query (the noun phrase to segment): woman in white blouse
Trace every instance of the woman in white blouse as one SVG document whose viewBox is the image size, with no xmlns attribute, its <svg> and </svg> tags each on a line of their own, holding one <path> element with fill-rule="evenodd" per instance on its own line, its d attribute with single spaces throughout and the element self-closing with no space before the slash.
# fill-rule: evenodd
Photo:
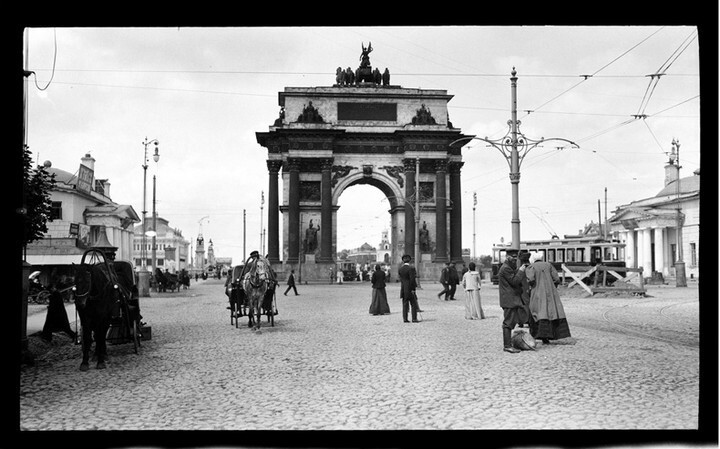
<svg viewBox="0 0 720 449">
<path fill-rule="evenodd" d="M 463 276 L 462 281 L 462 285 L 465 291 L 466 304 L 465 305 L 465 319 L 484 319 L 485 317 L 482 307 L 480 294 L 481 282 L 479 271 L 476 271 L 476 266 L 474 262 L 470 262 L 468 266 L 469 270 Z"/>
</svg>

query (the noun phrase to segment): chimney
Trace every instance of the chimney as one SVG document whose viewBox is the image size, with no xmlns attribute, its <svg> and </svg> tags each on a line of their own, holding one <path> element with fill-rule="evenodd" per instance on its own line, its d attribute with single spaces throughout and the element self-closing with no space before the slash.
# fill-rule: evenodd
<svg viewBox="0 0 720 449">
<path fill-rule="evenodd" d="M 679 176 L 679 164 L 678 159 L 679 153 L 679 143 L 673 138 L 671 151 L 668 155 L 669 159 L 665 168 L 665 176 L 664 187 L 666 187 L 673 182 L 678 180 Z"/>
<path fill-rule="evenodd" d="M 94 171 L 94 169 L 95 159 L 89 154 L 91 153 L 87 153 L 81 160 L 81 163 L 87 167 Z"/>
</svg>

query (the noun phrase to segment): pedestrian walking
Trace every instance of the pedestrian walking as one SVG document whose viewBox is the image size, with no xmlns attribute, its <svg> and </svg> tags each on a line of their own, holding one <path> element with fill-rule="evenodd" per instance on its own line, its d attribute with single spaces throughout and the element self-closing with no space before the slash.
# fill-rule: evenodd
<svg viewBox="0 0 720 449">
<path fill-rule="evenodd" d="M 294 270 L 291 270 L 291 272 L 288 278 L 287 283 L 288 287 L 284 293 L 285 296 L 287 296 L 288 291 L 293 290 L 296 296 L 299 295 L 296 288 L 294 274 Z"/>
<path fill-rule="evenodd" d="M 462 285 L 465 291 L 465 297 L 466 301 L 465 306 L 465 319 L 477 320 L 478 319 L 485 319 L 485 315 L 481 303 L 480 288 L 481 290 L 481 281 L 479 272 L 475 270 L 476 266 L 474 262 L 469 262 L 469 269 L 463 276 L 462 281 Z"/>
<path fill-rule="evenodd" d="M 371 275 L 372 293 L 371 304 L 368 312 L 373 315 L 379 315 L 390 314 L 390 308 L 387 300 L 386 287 L 386 279 L 385 272 L 381 270 L 380 264 L 375 264 L 375 270 Z"/>
<path fill-rule="evenodd" d="M 441 273 L 439 281 L 443 287 L 443 290 L 437 295 L 439 300 L 443 296 L 441 295 L 445 295 L 445 300 L 447 301 L 449 297 L 448 295 L 450 291 L 449 286 L 449 272 L 450 262 L 446 262 L 445 265 L 441 271 Z"/>
<path fill-rule="evenodd" d="M 530 332 L 533 337 L 541 340 L 545 345 L 551 340 L 566 338 L 571 336 L 564 309 L 557 289 L 560 279 L 557 271 L 551 263 L 542 260 L 542 253 L 535 253 L 530 259 L 530 264 L 526 271 L 527 279 L 531 288 L 530 301 L 529 307 L 532 317 Z"/>
<path fill-rule="evenodd" d="M 513 347 L 511 341 L 511 332 L 514 327 L 521 322 L 523 305 L 521 300 L 522 286 L 522 275 L 517 275 L 520 270 L 524 271 L 525 267 L 522 266 L 518 269 L 516 269 L 518 250 L 511 249 L 506 251 L 506 259 L 499 271 L 498 275 L 499 283 L 498 285 L 500 306 L 503 310 L 503 321 L 501 326 L 503 334 L 503 350 L 512 353 L 517 353 L 521 351 Z"/>
<path fill-rule="evenodd" d="M 419 322 L 417 318 L 418 308 L 416 293 L 417 284 L 416 279 L 416 271 L 414 267 L 410 265 L 411 256 L 406 254 L 402 256 L 403 265 L 400 268 L 398 273 L 401 284 L 400 296 L 402 299 L 402 308 L 403 322 L 408 323 L 408 309 L 411 309 L 412 322 Z"/>
<path fill-rule="evenodd" d="M 448 271 L 448 283 L 449 293 L 448 291 L 449 300 L 456 300 L 455 295 L 457 287 L 460 283 L 460 278 L 458 274 L 457 270 L 455 266 L 455 262 L 451 262 Z"/>
</svg>

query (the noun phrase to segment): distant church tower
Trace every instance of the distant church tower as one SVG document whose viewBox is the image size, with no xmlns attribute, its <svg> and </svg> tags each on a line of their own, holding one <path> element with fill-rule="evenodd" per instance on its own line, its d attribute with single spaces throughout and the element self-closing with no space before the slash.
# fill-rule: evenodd
<svg viewBox="0 0 720 449">
<path fill-rule="evenodd" d="M 392 247 L 389 238 L 389 232 L 387 229 L 382 232 L 382 236 L 381 241 L 377 250 L 377 255 L 376 260 L 380 263 L 389 264 L 392 259 Z"/>
<path fill-rule="evenodd" d="M 208 253 L 208 258 L 207 256 L 208 265 L 212 266 L 216 266 L 216 262 L 214 254 L 214 250 L 213 246 L 212 239 L 209 240 Z"/>
<path fill-rule="evenodd" d="M 203 234 L 199 234 L 197 238 L 196 245 L 195 258 L 195 268 L 203 271 L 205 267 L 205 260 L 204 253 L 205 255 L 204 243 L 204 239 L 202 235 Z"/>
</svg>

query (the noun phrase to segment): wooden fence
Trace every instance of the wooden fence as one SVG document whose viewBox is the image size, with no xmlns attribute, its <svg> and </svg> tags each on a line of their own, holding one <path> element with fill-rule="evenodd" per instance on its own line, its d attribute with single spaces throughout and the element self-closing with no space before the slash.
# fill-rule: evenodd
<svg viewBox="0 0 720 449">
<path fill-rule="evenodd" d="M 616 292 L 639 293 L 643 294 L 646 292 L 643 275 L 643 268 L 610 267 L 601 265 L 597 265 L 589 268 L 583 266 L 581 271 L 577 269 L 581 267 L 569 267 L 562 263 L 562 280 L 564 284 L 566 280 L 566 276 L 574 279 L 567 286 L 570 288 L 577 284 L 582 288 L 590 295 L 601 292 Z M 592 285 L 586 284 L 583 280 L 592 276 Z M 608 279 L 608 274 L 612 275 L 612 279 Z M 620 275 L 624 272 L 625 276 Z M 633 282 L 637 279 L 638 283 Z"/>
</svg>

